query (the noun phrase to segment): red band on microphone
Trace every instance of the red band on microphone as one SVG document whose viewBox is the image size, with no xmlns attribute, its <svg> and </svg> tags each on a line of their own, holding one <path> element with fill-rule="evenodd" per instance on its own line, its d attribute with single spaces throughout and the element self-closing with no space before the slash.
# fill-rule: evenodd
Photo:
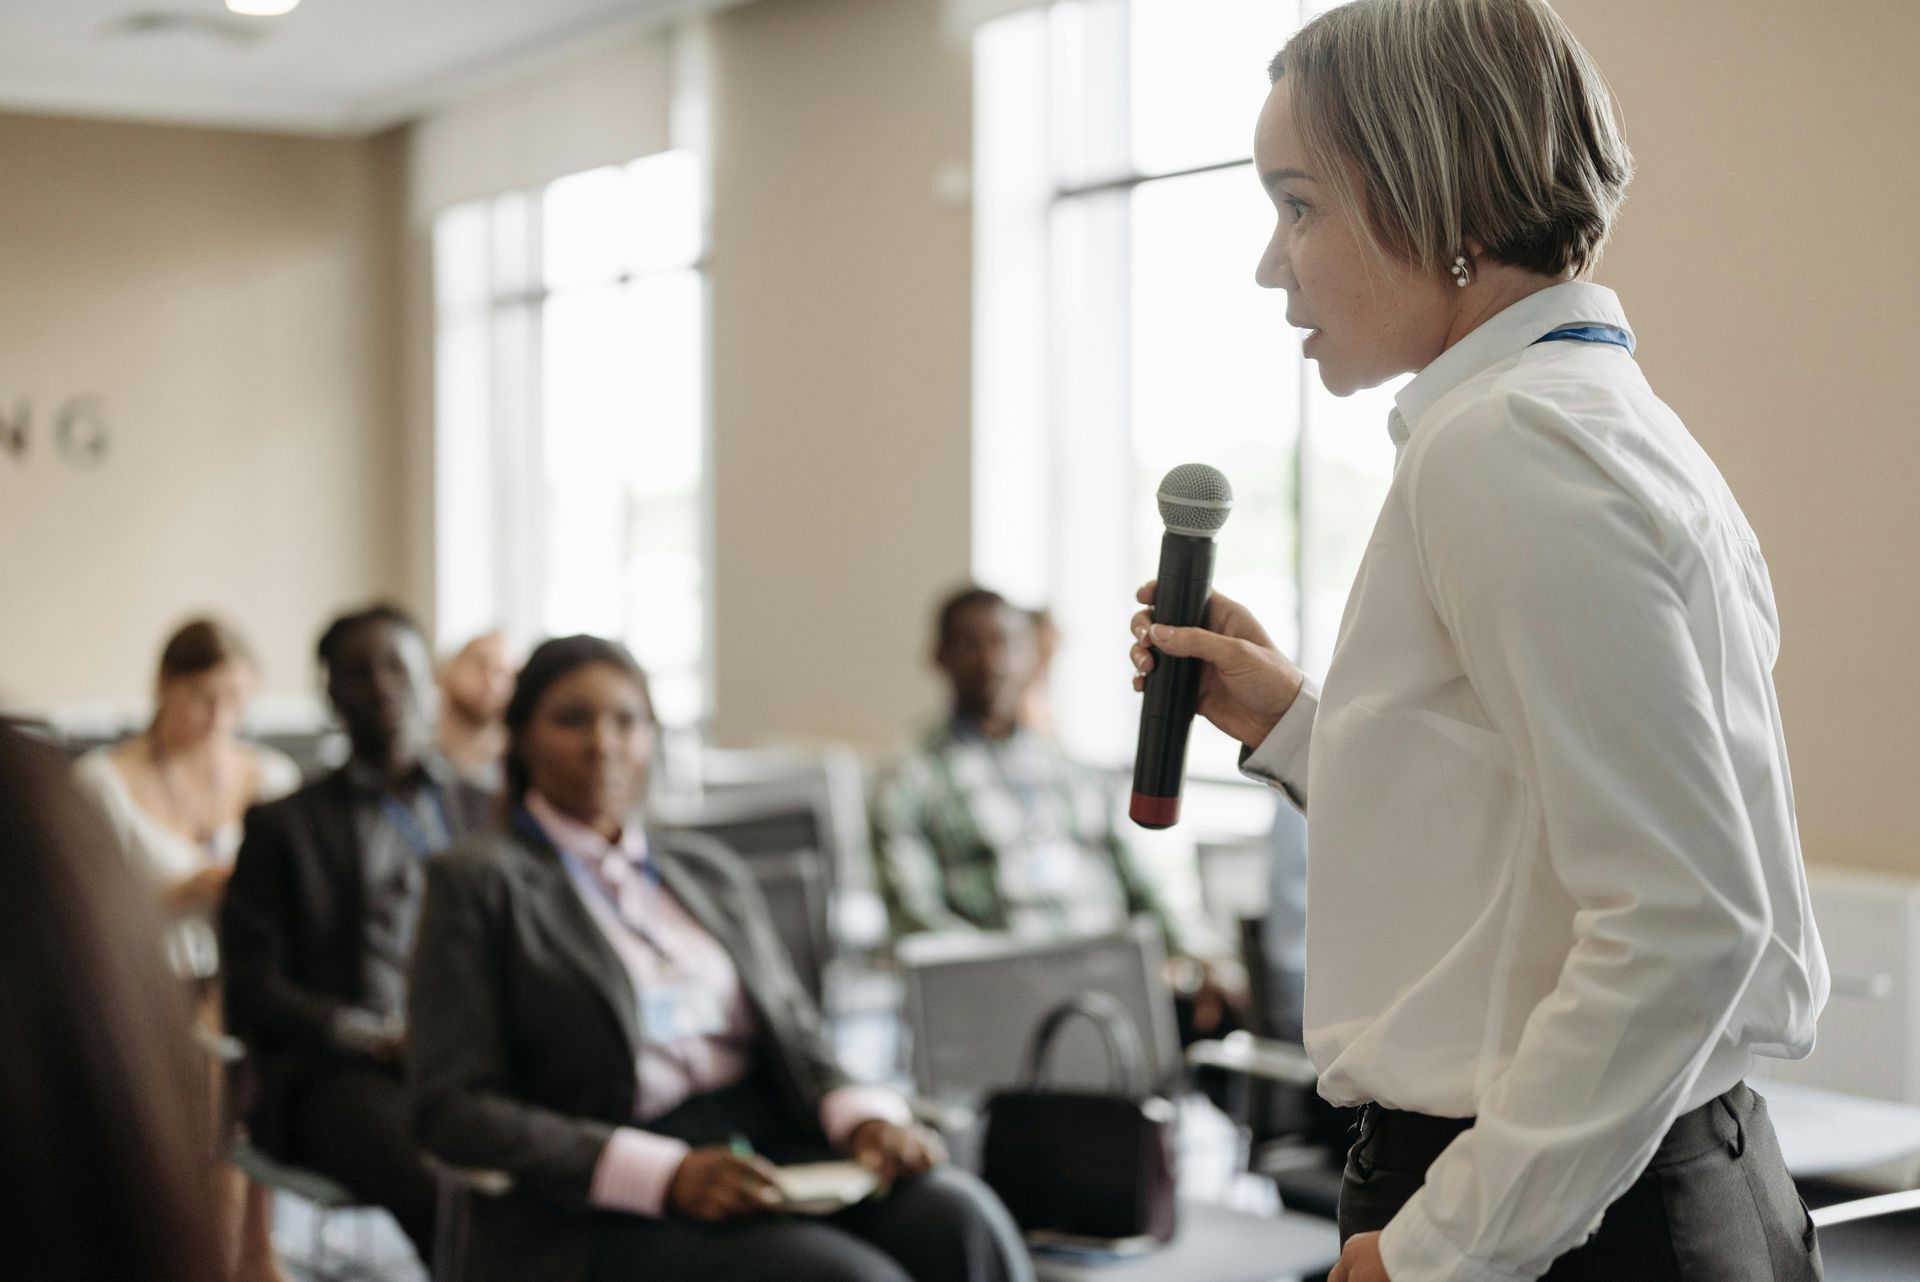
<svg viewBox="0 0 1920 1282">
<path fill-rule="evenodd" d="M 1129 813 L 1131 820 L 1144 827 L 1160 829 L 1173 826 L 1178 820 L 1181 800 L 1179 796 L 1163 797 L 1134 792 L 1131 798 Z"/>
</svg>

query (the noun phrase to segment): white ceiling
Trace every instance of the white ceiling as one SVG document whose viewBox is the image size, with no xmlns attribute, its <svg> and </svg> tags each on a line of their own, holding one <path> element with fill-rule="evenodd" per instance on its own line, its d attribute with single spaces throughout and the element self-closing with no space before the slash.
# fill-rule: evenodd
<svg viewBox="0 0 1920 1282">
<path fill-rule="evenodd" d="M 679 12 L 710 6 L 701 0 L 307 0 L 281 18 L 237 18 L 227 12 L 223 0 L 0 0 L 0 110 L 105 117 L 323 134 L 357 134 L 388 126 Z M 144 14 L 187 23 L 136 34 L 126 24 Z"/>
</svg>

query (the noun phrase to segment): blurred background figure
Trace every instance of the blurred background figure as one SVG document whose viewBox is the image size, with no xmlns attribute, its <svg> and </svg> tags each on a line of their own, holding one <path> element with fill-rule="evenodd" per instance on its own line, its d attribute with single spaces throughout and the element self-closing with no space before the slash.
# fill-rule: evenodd
<svg viewBox="0 0 1920 1282">
<path fill-rule="evenodd" d="M 10 920 L 0 940 L 0 1119 L 0 1255 L 7 1278 L 72 1282 L 204 1282 L 229 1276 L 220 1258 L 214 1199 L 215 1164 L 205 1126 L 204 1068 L 188 1036 L 188 1006 L 161 962 L 158 921 L 150 900 L 116 867 L 115 842 L 99 816 L 67 781 L 65 760 L 55 751 L 0 727 L 0 897 Z"/>
<path fill-rule="evenodd" d="M 221 916 L 229 1025 L 254 1056 L 261 1088 L 252 1120 L 254 1142 L 270 1154 L 328 1175 L 365 1200 L 390 1211 L 426 1259 L 432 1239 L 434 1183 L 409 1136 L 403 1074 L 406 1043 L 406 972 L 423 883 L 421 865 L 429 856 L 491 822 L 493 795 L 458 779 L 432 746 L 430 707 L 434 680 L 427 645 L 411 617 L 390 605 L 376 605 L 335 619 L 317 644 L 329 699 L 350 740 L 351 757 L 342 768 L 280 801 L 251 811 Z"/>
<path fill-rule="evenodd" d="M 197 986 L 198 1019 L 211 1032 L 221 1025 L 217 987 L 219 959 L 212 918 L 230 876 L 247 808 L 290 793 L 301 781 L 292 760 L 277 751 L 243 742 L 238 736 L 258 676 L 251 650 L 235 631 L 218 621 L 201 617 L 182 626 L 166 641 L 159 664 L 153 717 L 143 734 L 83 754 L 73 767 L 75 780 L 102 812 L 123 861 L 151 883 L 163 911 L 167 955 L 173 974 Z M 237 1276 L 250 1282 L 269 1282 L 282 1276 L 271 1249 L 271 1192 L 235 1171 L 229 1174 L 226 1212 L 233 1231 Z M 209 1065 L 213 1117 L 225 1116 L 223 1070 Z"/>
<path fill-rule="evenodd" d="M 243 742 L 238 736 L 258 675 L 250 649 L 234 630 L 214 620 L 201 617 L 182 626 L 166 641 L 159 663 L 153 716 L 145 731 L 120 743 L 86 752 L 74 766 L 75 780 L 101 806 L 121 850 L 133 867 L 150 878 L 174 927 L 169 933 L 170 960 L 181 974 L 204 979 L 214 974 L 218 962 L 209 920 L 224 891 L 242 835 L 241 818 L 251 805 L 289 794 L 301 782 L 296 766 L 280 752 Z"/>
<path fill-rule="evenodd" d="M 1116 825 L 1116 802 L 1099 776 L 1021 720 L 1040 656 L 1033 616 L 988 589 L 970 585 L 947 598 L 936 614 L 934 662 L 949 682 L 950 707 L 883 776 L 876 790 L 872 817 L 876 872 L 895 938 L 923 932 L 1000 931 L 1052 940 L 1120 931 L 1133 916 L 1147 915 L 1161 928 L 1181 991 L 1180 1016 L 1183 1036 L 1214 1036 L 1231 1026 L 1230 1004 L 1213 978 L 1214 966 L 1190 959 L 1182 930 Z"/>
<path fill-rule="evenodd" d="M 497 790 L 501 783 L 501 765 L 507 739 L 503 715 L 512 692 L 515 666 L 505 635 L 496 629 L 473 638 L 442 665 L 439 674 L 440 712 L 436 735 L 437 748 L 450 766 L 463 778 L 482 787 Z"/>
<path fill-rule="evenodd" d="M 1033 636 L 1034 662 L 1022 694 L 1019 723 L 1034 733 L 1050 740 L 1056 738 L 1056 729 L 1050 697 L 1050 671 L 1062 641 L 1062 633 L 1051 612 L 1043 607 L 1027 611 Z"/>
</svg>

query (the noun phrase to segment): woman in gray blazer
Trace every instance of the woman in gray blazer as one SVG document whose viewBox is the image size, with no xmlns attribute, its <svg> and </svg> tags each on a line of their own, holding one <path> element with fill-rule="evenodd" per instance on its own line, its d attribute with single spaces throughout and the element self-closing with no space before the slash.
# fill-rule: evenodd
<svg viewBox="0 0 1920 1282">
<path fill-rule="evenodd" d="M 716 843 L 648 833 L 639 817 L 655 730 L 644 676 L 623 646 L 584 635 L 547 642 L 528 659 L 508 710 L 508 823 L 431 864 L 412 977 L 414 1118 L 420 1143 L 449 1164 L 506 1171 L 514 1191 L 474 1205 L 468 1257 L 475 1282 L 526 1278 L 664 1282 L 712 1277 L 861 1282 L 1022 1282 L 1032 1276 L 1012 1220 L 982 1184 L 942 1163 L 937 1139 L 913 1126 L 898 1095 L 852 1084 L 831 1057 L 815 1008 L 793 970 L 749 873 Z M 784 1213 L 774 1164 L 816 1161 L 848 1155 L 880 1176 L 885 1193 L 827 1217 Z"/>
</svg>

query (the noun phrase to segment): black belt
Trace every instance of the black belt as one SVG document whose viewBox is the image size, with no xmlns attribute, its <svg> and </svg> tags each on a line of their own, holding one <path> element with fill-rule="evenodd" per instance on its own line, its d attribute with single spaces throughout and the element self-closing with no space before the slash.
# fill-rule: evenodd
<svg viewBox="0 0 1920 1282">
<path fill-rule="evenodd" d="M 1398 1171 L 1424 1171 L 1459 1136 L 1474 1126 L 1474 1118 L 1447 1118 L 1391 1109 L 1370 1103 L 1362 1107 L 1359 1139 L 1353 1150 L 1363 1165 Z M 1722 1146 L 1738 1156 L 1744 1146 L 1744 1125 L 1758 1098 L 1743 1082 L 1707 1103 L 1679 1116 L 1668 1130 L 1649 1165 L 1660 1168 L 1683 1162 Z"/>
</svg>

